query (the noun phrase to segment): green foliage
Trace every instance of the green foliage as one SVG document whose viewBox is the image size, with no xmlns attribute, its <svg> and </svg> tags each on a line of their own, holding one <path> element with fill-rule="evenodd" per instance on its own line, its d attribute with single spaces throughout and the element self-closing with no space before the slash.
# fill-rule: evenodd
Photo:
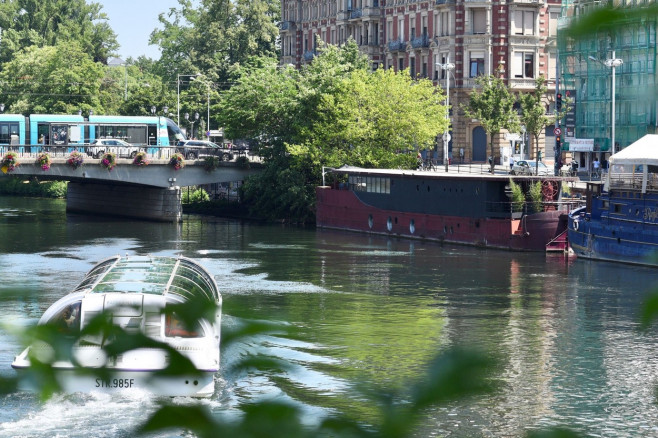
<svg viewBox="0 0 658 438">
<path fill-rule="evenodd" d="M 0 2 L 0 27 L 2 31 L 2 44 L 0 44 L 0 63 L 12 61 L 17 53 L 29 47 L 40 48 L 72 44 L 88 55 L 93 62 L 106 63 L 108 57 L 118 46 L 115 34 L 109 26 L 106 14 L 101 12 L 102 6 L 98 3 L 81 0 L 16 0 Z M 71 67 L 77 67 L 73 60 L 60 53 L 63 62 L 69 62 Z"/>
<path fill-rule="evenodd" d="M 196 188 L 191 190 L 191 188 L 183 188 L 182 191 L 182 198 L 181 202 L 184 204 L 188 204 L 204 202 L 209 201 L 209 195 L 204 189 L 200 188 Z"/>
<path fill-rule="evenodd" d="M 233 70 L 247 63 L 247 59 L 252 56 L 278 56 L 276 46 L 279 35 L 278 23 L 281 9 L 278 0 L 217 0 L 197 2 L 180 1 L 180 7 L 159 16 L 162 29 L 155 30 L 151 35 L 150 43 L 161 46 L 162 54 L 158 66 L 161 76 L 173 82 L 177 79 L 177 73 L 187 73 L 206 72 L 209 80 L 223 85 L 233 78 Z"/>
<path fill-rule="evenodd" d="M 244 188 L 244 200 L 252 206 L 252 213 L 266 219 L 308 223 L 314 222 L 315 186 L 321 182 L 322 166 L 336 167 L 345 164 L 370 167 L 415 168 L 415 156 L 405 152 L 422 147 L 432 147 L 437 134 L 446 130 L 445 108 L 441 103 L 445 97 L 427 80 L 411 80 L 409 73 L 380 69 L 371 73 L 366 58 L 359 53 L 357 45 L 352 40 L 340 47 L 319 44 L 318 55 L 311 64 L 300 71 L 290 67 L 281 68 L 274 59 L 256 58 L 244 69 L 236 85 L 222 95 L 222 111 L 221 120 L 228 137 L 258 139 L 259 154 L 265 158 L 265 171 L 247 181 Z"/>
<path fill-rule="evenodd" d="M 27 180 L 22 177 L 8 177 L 0 178 L 0 194 L 26 196 L 54 198 L 66 198 L 67 188 L 67 181 L 40 181 L 35 178 Z"/>
<path fill-rule="evenodd" d="M 209 156 L 204 158 L 204 162 L 203 164 L 204 168 L 207 172 L 211 172 L 219 167 L 220 159 L 219 157 L 218 157 Z"/>
<path fill-rule="evenodd" d="M 515 180 L 510 179 L 510 187 L 512 198 L 511 203 L 512 201 L 512 211 L 518 212 L 523 210 L 523 206 L 525 202 L 525 196 L 522 187 L 518 184 L 513 181 Z"/>
<path fill-rule="evenodd" d="M 532 206 L 534 212 L 539 212 L 543 210 L 543 200 L 542 185 L 541 181 L 538 181 L 533 184 L 531 184 L 528 193 Z"/>
<path fill-rule="evenodd" d="M 7 94 L 5 102 L 8 106 L 8 111 L 15 113 L 76 113 L 78 109 L 87 110 L 91 108 L 98 112 L 102 108 L 99 96 L 99 88 L 103 73 L 102 65 L 94 62 L 91 56 L 84 51 L 79 44 L 72 42 L 63 42 L 53 46 L 40 47 L 32 46 L 13 54 L 12 59 L 4 64 L 0 73 L 0 80 L 3 84 L 3 91 Z"/>
<path fill-rule="evenodd" d="M 461 106 L 467 117 L 477 119 L 488 134 L 490 147 L 490 156 L 494 158 L 494 136 L 500 133 L 501 129 L 506 129 L 511 132 L 517 132 L 520 128 L 518 116 L 514 108 L 515 99 L 508 87 L 502 79 L 493 75 L 487 76 L 480 76 L 474 80 L 480 89 L 471 93 L 469 103 Z M 493 172 L 495 159 L 491 162 L 491 171 Z"/>
</svg>

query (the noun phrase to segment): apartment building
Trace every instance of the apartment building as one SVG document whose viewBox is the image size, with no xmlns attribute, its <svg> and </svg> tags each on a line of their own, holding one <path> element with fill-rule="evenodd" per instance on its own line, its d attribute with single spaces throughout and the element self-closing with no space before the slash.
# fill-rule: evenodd
<svg viewBox="0 0 658 438">
<path fill-rule="evenodd" d="M 299 65 L 311 62 L 316 52 L 316 34 L 325 43 L 341 45 L 352 37 L 370 60 L 373 68 L 392 68 L 398 71 L 408 69 L 413 77 L 429 78 L 446 90 L 449 81 L 451 113 L 451 138 L 448 156 L 454 160 L 460 159 L 459 151 L 463 150 L 464 162 L 486 162 L 489 155 L 487 134 L 477 121 L 466 118 L 459 107 L 467 103 L 477 76 L 499 72 L 514 92 L 532 91 L 535 78 L 542 74 L 548 79 L 549 91 L 546 97 L 547 110 L 552 111 L 557 67 L 557 24 L 561 9 L 561 0 L 282 0 L 282 19 L 280 30 L 282 52 L 281 63 Z M 502 160 L 511 153 L 533 158 L 535 150 L 528 147 L 527 137 L 518 133 L 502 133 L 495 139 L 497 155 Z M 551 126 L 540 140 L 540 149 L 548 164 L 554 155 L 555 138 Z M 453 63 L 455 69 L 445 70 L 438 65 Z M 438 146 L 439 159 L 443 159 L 443 146 Z"/>
</svg>

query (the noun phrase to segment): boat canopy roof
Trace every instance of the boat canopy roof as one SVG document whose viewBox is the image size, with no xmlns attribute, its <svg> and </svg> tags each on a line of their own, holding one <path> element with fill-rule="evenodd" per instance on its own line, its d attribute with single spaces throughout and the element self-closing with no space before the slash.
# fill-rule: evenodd
<svg viewBox="0 0 658 438">
<path fill-rule="evenodd" d="M 182 257 L 175 258 L 171 257 L 131 256 L 116 256 L 102 261 L 89 271 L 81 283 L 76 287 L 75 292 L 83 292 L 92 294 L 113 293 L 134 293 L 158 295 L 176 294 L 187 300 L 194 300 L 203 299 L 216 302 L 220 299 L 216 283 L 213 278 L 202 266 L 190 259 Z"/>
<path fill-rule="evenodd" d="M 609 160 L 611 165 L 640 165 L 644 164 L 649 165 L 658 166 L 658 135 L 654 134 L 648 134 L 611 156 Z"/>
</svg>

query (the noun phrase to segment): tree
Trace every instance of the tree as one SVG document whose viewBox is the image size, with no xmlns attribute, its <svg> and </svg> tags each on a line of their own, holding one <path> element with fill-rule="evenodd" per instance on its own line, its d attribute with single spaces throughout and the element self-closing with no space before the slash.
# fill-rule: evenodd
<svg viewBox="0 0 658 438">
<path fill-rule="evenodd" d="M 277 56 L 276 42 L 280 33 L 275 23 L 279 21 L 280 3 L 274 0 L 202 0 L 196 9 L 190 0 L 179 0 L 180 9 L 172 9 L 166 14 L 160 14 L 159 19 L 163 26 L 162 30 L 152 32 L 150 42 L 161 46 L 162 54 L 159 62 L 162 76 L 175 81 L 177 74 L 192 74 L 202 71 L 212 82 L 224 85 L 234 78 L 233 70 L 246 63 L 249 58 L 255 56 Z"/>
<path fill-rule="evenodd" d="M 490 170 L 493 174 L 494 168 L 494 135 L 499 134 L 502 129 L 515 132 L 520 128 L 517 114 L 514 108 L 515 99 L 501 78 L 490 75 L 476 78 L 476 82 L 480 87 L 479 91 L 474 91 L 471 95 L 468 104 L 462 107 L 467 117 L 477 119 L 489 136 L 491 161 Z"/>
<path fill-rule="evenodd" d="M 535 170 L 535 174 L 538 174 L 539 151 L 539 137 L 544 131 L 546 127 L 555 123 L 556 119 L 561 119 L 570 109 L 569 100 L 565 98 L 565 103 L 561 111 L 556 111 L 554 115 L 547 115 L 543 100 L 547 93 L 546 80 L 543 76 L 539 76 L 535 81 L 535 89 L 530 93 L 524 93 L 519 96 L 519 101 L 522 111 L 520 118 L 521 123 L 526 126 L 526 131 L 531 134 L 535 148 L 536 163 Z"/>
<path fill-rule="evenodd" d="M 254 212 L 269 219 L 282 219 L 298 222 L 314 222 L 315 187 L 321 182 L 322 167 L 349 164 L 367 167 L 415 167 L 415 154 L 403 153 L 412 149 L 432 144 L 437 134 L 446 128 L 445 108 L 441 103 L 445 97 L 427 80 L 414 81 L 408 73 L 381 69 L 371 73 L 366 57 L 360 54 L 354 40 L 341 47 L 318 45 L 318 54 L 310 65 L 300 70 L 289 66 L 279 67 L 274 59 L 259 59 L 250 64 L 233 88 L 222 94 L 221 121 L 228 136 L 240 136 L 256 140 L 266 159 L 265 171 L 247 181 L 244 187 L 244 199 L 252 204 Z"/>
<path fill-rule="evenodd" d="M 535 174 L 538 174 L 539 151 L 539 137 L 547 126 L 555 123 L 555 116 L 547 116 L 543 100 L 546 95 L 547 90 L 545 76 L 539 76 L 535 81 L 535 89 L 530 93 L 524 93 L 519 96 L 519 101 L 522 111 L 520 118 L 521 123 L 526 126 L 526 130 L 532 137 L 535 149 L 535 157 L 536 163 L 535 170 Z"/>
<path fill-rule="evenodd" d="M 4 64 L 0 79 L 3 84 L 3 92 L 6 96 L 8 111 L 25 114 L 36 113 L 75 113 L 79 110 L 87 111 L 91 108 L 99 114 L 104 111 L 100 98 L 100 84 L 104 75 L 103 66 L 95 62 L 76 42 L 62 43 L 52 46 L 40 47 L 32 46 L 15 54 L 13 60 Z"/>
<path fill-rule="evenodd" d="M 75 43 L 96 62 L 106 63 L 109 55 L 119 47 L 114 33 L 107 22 L 107 16 L 101 12 L 102 6 L 96 3 L 87 4 L 86 0 L 17 0 L 0 3 L 0 27 L 2 31 L 2 43 L 0 47 L 0 63 L 8 62 L 13 58 L 15 53 L 30 46 L 44 47 L 57 45 L 59 43 Z"/>
</svg>

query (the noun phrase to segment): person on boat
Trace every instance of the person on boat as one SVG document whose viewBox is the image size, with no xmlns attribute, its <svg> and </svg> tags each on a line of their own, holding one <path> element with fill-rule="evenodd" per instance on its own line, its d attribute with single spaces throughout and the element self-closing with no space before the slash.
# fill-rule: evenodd
<svg viewBox="0 0 658 438">
<path fill-rule="evenodd" d="M 65 308 L 57 322 L 59 327 L 60 331 L 65 332 L 70 332 L 74 331 L 78 329 L 78 324 L 79 304 L 77 305 L 72 305 Z"/>
</svg>

